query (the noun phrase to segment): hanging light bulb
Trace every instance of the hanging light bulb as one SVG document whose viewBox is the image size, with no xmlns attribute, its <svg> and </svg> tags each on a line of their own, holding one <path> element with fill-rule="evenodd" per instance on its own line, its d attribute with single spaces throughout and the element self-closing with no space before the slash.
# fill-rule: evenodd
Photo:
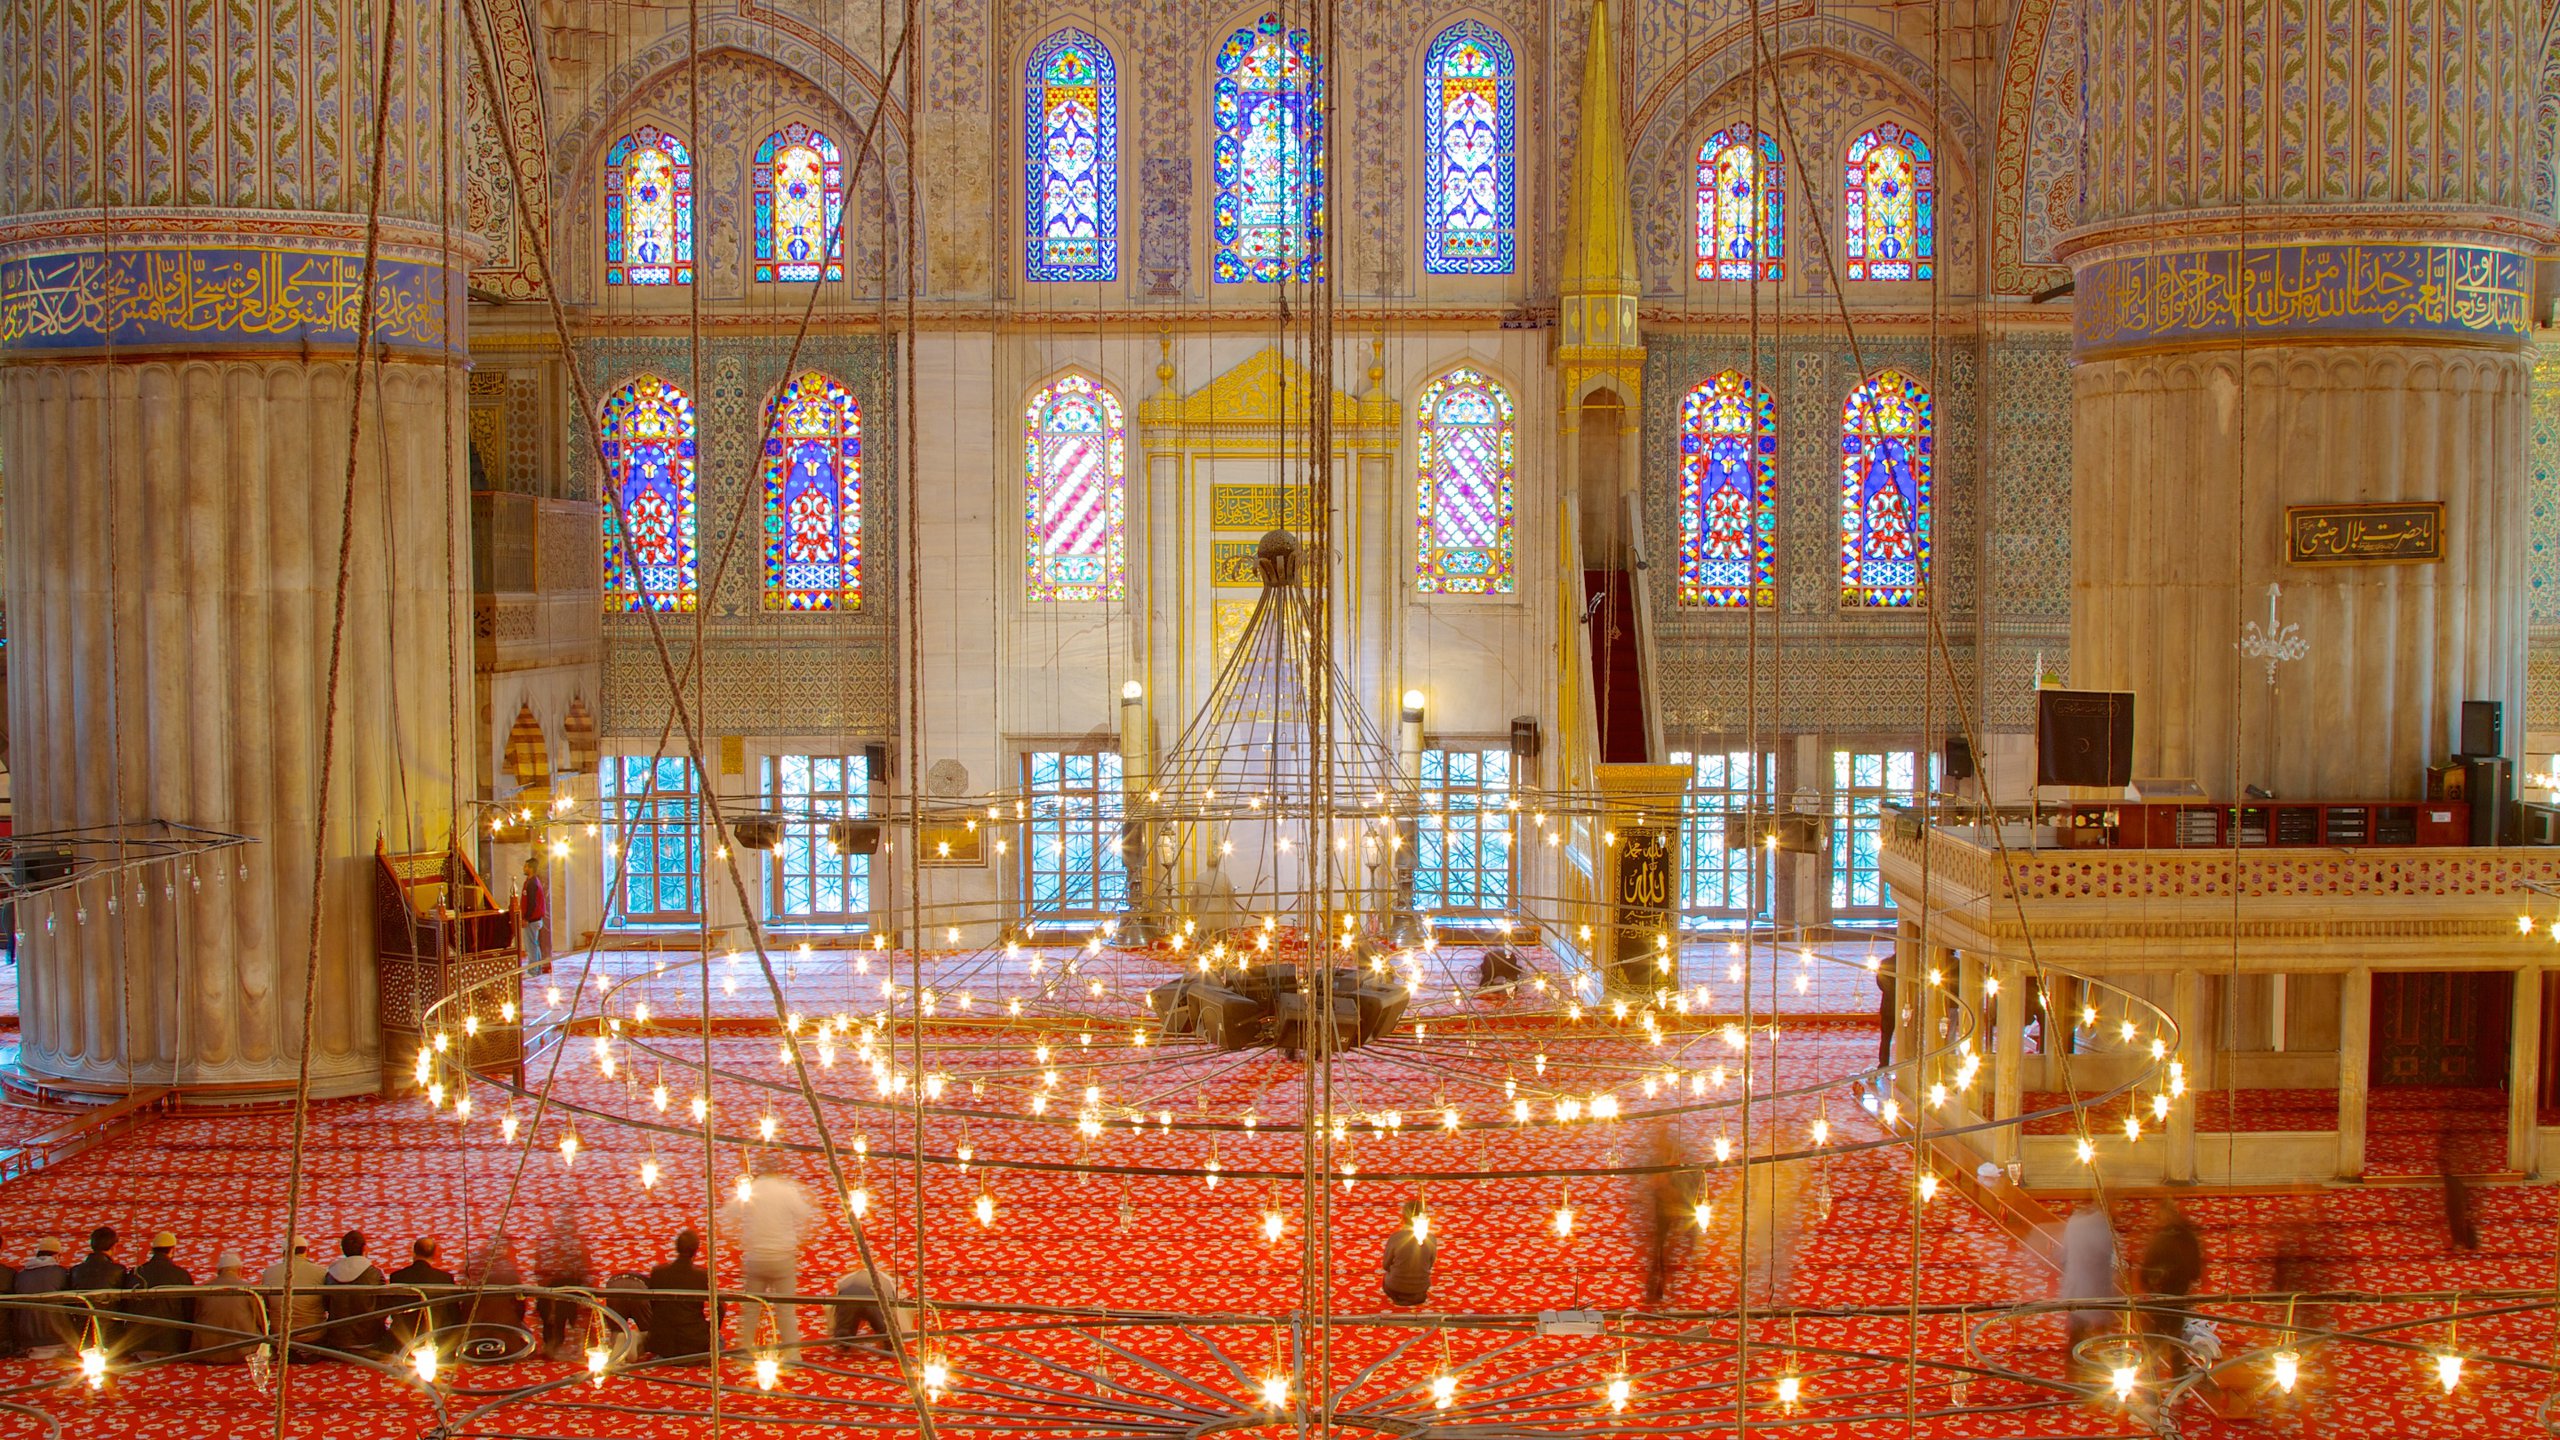
<svg viewBox="0 0 2560 1440">
<path fill-rule="evenodd" d="M 978 1222 L 984 1229 L 992 1226 L 996 1211 L 995 1203 L 990 1193 L 981 1190 L 975 1200 L 973 1208 Z"/>
<path fill-rule="evenodd" d="M 566 1165 L 573 1165 L 581 1142 L 574 1132 L 563 1136 L 559 1143 L 560 1152 Z"/>
<path fill-rule="evenodd" d="M 1411 1219 L 1410 1227 L 1414 1240 L 1418 1243 L 1427 1242 L 1432 1227 L 1427 1211 L 1418 1211 Z"/>
<path fill-rule="evenodd" d="M 515 1114 L 510 1113 L 501 1117 L 500 1127 L 503 1139 L 511 1144 L 516 1138 L 519 1126 L 519 1119 Z"/>
<path fill-rule="evenodd" d="M 1694 1221 L 1698 1229 L 1702 1232 L 1709 1230 L 1712 1220 L 1712 1207 L 1708 1200 L 1701 1198 L 1697 1203 L 1694 1210 Z"/>
<path fill-rule="evenodd" d="M 1568 1201 L 1555 1211 L 1553 1219 L 1553 1227 L 1558 1238 L 1570 1237 L 1574 1224 L 1574 1212 Z"/>
<path fill-rule="evenodd" d="M 1284 1375 L 1274 1374 L 1264 1378 L 1261 1385 L 1262 1407 L 1275 1413 L 1287 1407 L 1290 1389 L 1288 1380 Z"/>
<path fill-rule="evenodd" d="M 760 1390 L 769 1392 L 775 1388 L 779 1377 L 779 1359 L 770 1352 L 762 1352 L 756 1357 L 753 1367 L 755 1382 Z"/>
<path fill-rule="evenodd" d="M 1779 1405 L 1788 1413 L 1792 1413 L 1801 1396 L 1801 1378 L 1793 1372 L 1779 1376 L 1776 1383 L 1776 1394 Z"/>
<path fill-rule="evenodd" d="M 922 1369 L 921 1378 L 929 1399 L 938 1400 L 942 1391 L 947 1388 L 950 1376 L 946 1362 L 938 1356 L 927 1361 Z"/>
<path fill-rule="evenodd" d="M 2448 1350 L 2438 1352 L 2433 1356 L 2437 1378 L 2445 1392 L 2449 1394 L 2455 1390 L 2461 1379 L 2465 1360 L 2461 1354 Z"/>
<path fill-rule="evenodd" d="M 2114 1394 L 2120 1403 L 2129 1402 L 2136 1386 L 2138 1371 L 2137 1366 L 2127 1363 L 2115 1366 L 2111 1371 L 2111 1383 Z"/>
<path fill-rule="evenodd" d="M 2299 1375 L 2299 1355 L 2290 1349 L 2276 1352 L 2271 1361 L 2274 1382 L 2282 1393 L 2290 1395 L 2296 1387 Z"/>
<path fill-rule="evenodd" d="M 639 1170 L 639 1177 L 644 1189 L 653 1189 L 658 1180 L 660 1172 L 659 1162 L 653 1157 L 642 1161 Z"/>
<path fill-rule="evenodd" d="M 1924 1203 L 1934 1200 L 1940 1187 L 1939 1177 L 1933 1172 L 1924 1171 L 1918 1178 L 1918 1194 Z"/>
<path fill-rule="evenodd" d="M 80 1350 L 79 1361 L 81 1373 L 92 1390 L 102 1389 L 106 1378 L 108 1357 L 106 1352 L 99 1344 L 93 1343 Z"/>
<path fill-rule="evenodd" d="M 433 1346 L 421 1345 L 411 1351 L 409 1358 L 412 1370 L 422 1384 L 432 1385 L 436 1382 L 440 1367 L 439 1357 Z"/>
<path fill-rule="evenodd" d="M 1261 1226 L 1263 1235 L 1267 1243 L 1275 1243 L 1282 1238 L 1285 1228 L 1284 1216 L 1275 1208 L 1264 1212 Z"/>
<path fill-rule="evenodd" d="M 742 1172 L 737 1178 L 734 1189 L 734 1193 L 739 1203 L 751 1203 L 753 1196 L 752 1178 Z"/>
<path fill-rule="evenodd" d="M 1628 1408 L 1631 1392 L 1631 1380 L 1622 1373 L 1610 1377 L 1606 1389 L 1606 1397 L 1612 1413 L 1622 1413 Z"/>
<path fill-rule="evenodd" d="M 593 1383 L 600 1387 L 604 1381 L 610 1361 L 610 1353 L 600 1342 L 589 1346 L 585 1354 L 587 1371 Z"/>
<path fill-rule="evenodd" d="M 1430 1383 L 1430 1391 L 1435 1409 L 1448 1409 L 1453 1404 L 1456 1385 L 1456 1376 L 1445 1373 L 1434 1376 Z"/>
<path fill-rule="evenodd" d="M 860 1219 L 866 1215 L 871 1201 L 870 1194 L 866 1187 L 858 1185 L 848 1192 L 847 1202 L 848 1210 L 856 1219 Z"/>
</svg>

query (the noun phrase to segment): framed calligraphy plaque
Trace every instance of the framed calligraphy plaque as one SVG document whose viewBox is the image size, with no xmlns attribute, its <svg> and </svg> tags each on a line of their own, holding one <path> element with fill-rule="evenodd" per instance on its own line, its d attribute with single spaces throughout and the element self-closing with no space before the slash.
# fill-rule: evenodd
<svg viewBox="0 0 2560 1440">
<path fill-rule="evenodd" d="M 2444 559 L 2445 506 L 2440 502 L 2397 502 L 2391 503 L 2287 506 L 2286 511 L 2287 562 L 2297 565 L 2342 565 L 2430 563 Z"/>
</svg>

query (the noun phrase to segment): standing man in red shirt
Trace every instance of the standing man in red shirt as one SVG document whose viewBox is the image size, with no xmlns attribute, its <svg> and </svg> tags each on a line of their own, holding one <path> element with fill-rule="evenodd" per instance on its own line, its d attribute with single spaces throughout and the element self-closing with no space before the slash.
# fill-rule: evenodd
<svg viewBox="0 0 2560 1440">
<path fill-rule="evenodd" d="M 541 876 L 539 857 L 529 855 L 524 859 L 522 876 L 516 898 L 516 907 L 523 952 L 528 967 L 536 973 L 549 973 L 549 950 L 547 944 L 548 899 L 546 886 Z"/>
</svg>

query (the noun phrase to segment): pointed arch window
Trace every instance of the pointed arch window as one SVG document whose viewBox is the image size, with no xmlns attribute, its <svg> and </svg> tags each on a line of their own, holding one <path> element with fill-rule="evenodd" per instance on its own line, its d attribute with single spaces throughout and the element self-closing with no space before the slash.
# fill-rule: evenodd
<svg viewBox="0 0 2560 1440">
<path fill-rule="evenodd" d="M 1217 283 L 1314 281 L 1325 223 L 1321 61 L 1311 53 L 1308 31 L 1287 27 L 1275 11 L 1231 36 L 1217 56 L 1213 101 L 1214 145 L 1213 278 Z"/>
<path fill-rule="evenodd" d="M 1844 406 L 1842 422 L 1842 481 L 1840 519 L 1842 605 L 1855 608 L 1910 607 L 1922 602 L 1928 580 L 1932 518 L 1931 476 L 1933 411 L 1931 394 L 1902 372 L 1884 370 L 1852 392 Z"/>
<path fill-rule="evenodd" d="M 1027 595 L 1034 602 L 1118 601 L 1124 596 L 1125 423 L 1121 403 L 1109 388 L 1086 376 L 1069 374 L 1038 390 L 1026 410 L 1025 494 Z"/>
<path fill-rule="evenodd" d="M 1026 278 L 1033 281 L 1109 281 L 1117 278 L 1118 158 L 1116 64 L 1108 47 L 1087 32 L 1071 27 L 1058 31 L 1032 52 L 1025 76 L 1025 134 Z"/>
<path fill-rule="evenodd" d="M 1418 407 L 1418 515 L 1417 592 L 1425 594 L 1509 594 L 1513 588 L 1515 431 L 1513 401 L 1503 387 L 1472 368 L 1449 370 L 1425 390 Z"/>
<path fill-rule="evenodd" d="M 843 278 L 841 229 L 843 169 L 837 145 L 826 135 L 799 121 L 768 137 L 756 154 L 754 173 L 756 279 L 761 282 L 839 281 Z"/>
<path fill-rule="evenodd" d="M 1500 35 L 1479 21 L 1465 20 L 1444 30 L 1428 49 L 1425 65 L 1425 271 L 1436 274 L 1510 274 L 1515 264 L 1515 73 L 1512 49 Z"/>
<path fill-rule="evenodd" d="M 1699 151 L 1696 192 L 1696 276 L 1701 279 L 1746 280 L 1783 278 L 1784 216 L 1783 169 L 1776 140 L 1741 122 L 1709 136 Z"/>
<path fill-rule="evenodd" d="M 1681 415 L 1680 560 L 1677 593 L 1680 605 L 1705 607 L 1766 607 L 1774 605 L 1774 535 L 1776 519 L 1776 432 L 1772 397 L 1739 372 L 1729 369 L 1693 387 L 1684 399 Z"/>
<path fill-rule="evenodd" d="M 1926 280 L 1933 275 L 1934 235 L 1934 161 L 1925 139 L 1889 120 L 1859 135 L 1847 153 L 1843 238 L 1849 280 Z"/>
<path fill-rule="evenodd" d="M 642 125 L 618 141 L 607 153 L 604 183 L 606 274 L 607 284 L 656 285 L 692 283 L 694 232 L 692 162 L 683 143 L 654 125 Z"/>
<path fill-rule="evenodd" d="M 792 379 L 773 399 L 767 415 L 764 608 L 774 610 L 858 609 L 861 598 L 861 425 L 859 404 L 844 385 L 814 370 Z"/>
<path fill-rule="evenodd" d="M 601 453 L 609 502 L 603 520 L 608 609 L 692 611 L 696 603 L 696 437 L 694 405 L 685 391 L 656 376 L 643 375 L 608 396 L 601 421 Z"/>
</svg>

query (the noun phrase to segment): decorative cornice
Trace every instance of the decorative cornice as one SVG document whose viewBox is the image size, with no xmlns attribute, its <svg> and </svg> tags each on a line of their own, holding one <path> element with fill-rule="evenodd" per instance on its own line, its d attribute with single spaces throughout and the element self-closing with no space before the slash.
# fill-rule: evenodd
<svg viewBox="0 0 2560 1440">
<path fill-rule="evenodd" d="M 1151 436 L 1273 431 L 1305 424 L 1312 408 L 1313 378 L 1304 365 L 1267 347 L 1187 396 L 1161 393 L 1139 404 L 1139 416 Z M 1332 424 L 1337 433 L 1368 432 L 1393 438 L 1397 431 L 1400 410 L 1395 401 L 1377 390 L 1358 398 L 1335 389 L 1331 397 Z"/>
</svg>

